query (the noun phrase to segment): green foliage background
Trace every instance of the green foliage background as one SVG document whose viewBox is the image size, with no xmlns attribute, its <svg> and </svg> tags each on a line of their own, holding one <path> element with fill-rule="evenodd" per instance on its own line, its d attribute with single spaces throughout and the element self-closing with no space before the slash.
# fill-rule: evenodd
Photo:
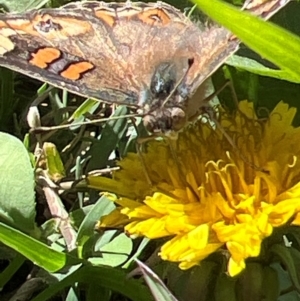
<svg viewBox="0 0 300 301">
<path fill-rule="evenodd" d="M 189 273 L 183 273 L 174 266 L 161 263 L 155 267 L 155 272 L 169 281 L 167 287 L 140 263 L 144 276 L 150 289 L 139 279 L 129 278 L 125 275 L 134 268 L 133 260 L 139 255 L 146 259 L 156 248 L 145 240 L 132 241 L 114 229 L 103 234 L 95 233 L 94 226 L 99 217 L 111 211 L 113 205 L 103 195 L 100 199 L 97 192 L 89 190 L 81 181 L 83 175 L 88 171 L 115 165 L 109 154 L 117 148 L 121 158 L 134 149 L 135 134 L 131 133 L 126 120 L 120 119 L 96 125 L 51 132 L 43 136 L 42 141 L 51 141 L 59 152 L 55 154 L 49 147 L 48 172 L 52 181 L 63 178 L 64 192 L 50 191 L 59 205 L 60 214 L 64 217 L 76 248 L 70 252 L 58 229 L 57 221 L 47 214 L 42 180 L 45 170 L 31 167 L 36 165 L 33 153 L 39 141 L 36 136 L 28 135 L 29 130 L 26 120 L 28 106 L 39 97 L 45 99 L 51 106 L 39 108 L 43 124 L 60 124 L 72 116 L 74 123 L 83 120 L 83 112 L 91 114 L 101 111 L 104 116 L 109 116 L 110 110 L 96 102 L 83 99 L 56 89 L 49 90 L 46 85 L 6 69 L 0 68 L 0 130 L 6 134 L 0 133 L 0 260 L 0 276 L 1 300 L 7 300 L 24 283 L 15 280 L 29 265 L 31 273 L 35 263 L 38 271 L 33 278 L 41 280 L 26 300 L 101 300 L 161 300 L 175 300 L 168 287 L 179 300 L 241 300 L 235 293 L 234 287 L 251 283 L 251 273 L 258 276 L 261 267 L 255 263 L 249 263 L 247 279 L 230 279 L 223 273 L 216 274 L 216 261 L 207 261 Z M 266 28 L 254 20 L 244 24 L 242 16 L 222 8 L 217 1 L 198 1 L 202 8 L 227 26 L 260 54 L 255 53 L 245 46 L 221 68 L 213 76 L 214 85 L 220 88 L 226 79 L 231 79 L 240 100 L 247 99 L 253 101 L 259 112 L 266 115 L 282 99 L 292 106 L 300 108 L 300 44 L 299 40 L 300 30 L 300 3 L 292 2 L 271 20 L 296 35 L 294 36 L 271 27 Z M 279 262 L 283 262 L 289 277 L 280 264 L 271 267 L 268 280 L 273 292 L 267 300 L 299 300 L 299 252 L 289 253 L 278 246 L 272 250 Z M 0 5 L 4 11 L 23 11 L 44 6 L 57 7 L 70 1 L 22 0 L 1 0 Z M 234 109 L 231 93 L 226 90 L 219 95 L 222 103 Z M 168 1 L 173 5 L 182 9 L 193 6 L 189 1 Z M 127 108 L 120 107 L 114 113 L 114 117 L 126 114 Z M 243 300 L 256 300 L 254 294 L 248 294 Z M 294 125 L 300 125 L 299 112 Z M 34 179 L 36 179 L 36 195 L 34 191 Z M 281 67 L 280 71 L 274 64 Z"/>
</svg>

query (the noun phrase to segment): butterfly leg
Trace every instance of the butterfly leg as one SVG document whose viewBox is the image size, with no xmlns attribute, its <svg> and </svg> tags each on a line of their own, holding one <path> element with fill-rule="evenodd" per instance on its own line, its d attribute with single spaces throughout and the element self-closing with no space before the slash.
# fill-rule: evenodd
<svg viewBox="0 0 300 301">
<path fill-rule="evenodd" d="M 137 141 L 136 144 L 136 150 L 139 157 L 146 180 L 150 187 L 151 186 L 152 188 L 153 184 L 153 183 L 150 177 L 148 172 L 146 163 L 144 158 L 143 153 L 141 148 L 143 143 L 145 143 L 145 141 L 141 142 Z"/>
<path fill-rule="evenodd" d="M 213 129 L 218 129 L 226 139 L 231 146 L 235 149 L 237 153 L 243 161 L 256 170 L 264 171 L 259 167 L 257 166 L 242 154 L 235 142 L 232 138 L 226 131 L 223 126 L 219 123 L 218 118 L 218 111 L 217 106 L 213 106 L 210 101 L 221 93 L 225 88 L 229 87 L 232 93 L 234 103 L 235 103 L 237 110 L 239 110 L 239 104 L 238 100 L 233 84 L 231 80 L 227 80 L 225 84 L 212 93 L 207 96 L 203 101 L 204 104 L 201 107 L 201 115 L 205 118 L 203 122 L 204 123 L 208 122 Z M 244 115 L 241 111 L 240 113 Z M 196 115 L 199 116 L 199 114 Z"/>
<path fill-rule="evenodd" d="M 241 159 L 247 164 L 254 169 L 261 172 L 268 173 L 267 171 L 260 167 L 256 165 L 252 162 L 246 157 L 244 155 L 240 150 L 233 139 L 230 136 L 226 131 L 224 128 L 215 117 L 215 112 L 213 108 L 209 106 L 208 106 L 204 108 L 205 112 L 209 115 L 210 120 L 214 123 L 216 127 L 222 134 L 233 148 Z"/>
<path fill-rule="evenodd" d="M 224 89 L 228 87 L 231 91 L 232 96 L 234 104 L 236 105 L 236 106 L 238 110 L 238 103 L 239 103 L 237 95 L 235 89 L 231 80 L 227 80 L 222 86 L 212 93 L 205 98 L 204 101 L 206 103 L 210 101 L 215 97 L 219 95 Z"/>
</svg>

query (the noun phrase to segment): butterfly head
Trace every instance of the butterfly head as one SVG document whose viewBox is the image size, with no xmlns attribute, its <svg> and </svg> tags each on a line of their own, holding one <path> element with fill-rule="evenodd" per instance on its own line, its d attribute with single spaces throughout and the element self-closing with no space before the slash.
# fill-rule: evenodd
<svg viewBox="0 0 300 301">
<path fill-rule="evenodd" d="M 188 73 L 193 63 L 193 59 L 185 59 L 183 67 L 178 68 L 178 64 L 171 61 L 161 63 L 156 67 L 152 76 L 149 89 L 145 86 L 140 94 L 139 105 L 142 109 L 138 111 L 143 115 L 144 126 L 150 133 L 159 135 L 160 134 L 170 136 L 173 132 L 177 132 L 183 128 L 189 120 L 191 115 L 194 115 L 198 108 L 191 108 L 190 99 L 191 92 L 190 87 L 186 82 Z"/>
</svg>

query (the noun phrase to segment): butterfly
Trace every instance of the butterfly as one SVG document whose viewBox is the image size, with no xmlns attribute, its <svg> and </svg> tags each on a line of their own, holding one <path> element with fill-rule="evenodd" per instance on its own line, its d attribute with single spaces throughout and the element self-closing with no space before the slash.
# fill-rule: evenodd
<svg viewBox="0 0 300 301">
<path fill-rule="evenodd" d="M 23 13 L 0 14 L 0 65 L 80 95 L 110 103 L 127 105 L 143 117 L 144 124 L 151 133 L 165 133 L 179 130 L 198 113 L 201 108 L 207 106 L 206 95 L 207 81 L 214 71 L 218 68 L 238 49 L 239 41 L 226 29 L 217 25 L 211 25 L 204 29 L 200 27 L 177 9 L 170 5 L 162 2 L 150 3 L 137 2 L 111 3 L 87 1 L 70 3 L 60 8 L 35 10 Z M 281 8 L 282 3 L 277 0 L 269 1 L 249 1 L 244 5 L 252 12 L 267 18 Z"/>
</svg>

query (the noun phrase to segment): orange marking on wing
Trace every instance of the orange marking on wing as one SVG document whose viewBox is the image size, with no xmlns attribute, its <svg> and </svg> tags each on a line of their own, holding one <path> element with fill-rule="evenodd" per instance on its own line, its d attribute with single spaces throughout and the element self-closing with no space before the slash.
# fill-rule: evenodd
<svg viewBox="0 0 300 301">
<path fill-rule="evenodd" d="M 89 62 L 85 61 L 81 61 L 83 62 L 75 62 L 69 65 L 65 70 L 60 73 L 61 76 L 71 80 L 79 80 L 82 75 L 83 74 L 94 68 L 94 65 Z"/>
<path fill-rule="evenodd" d="M 2 27 L 5 28 L 9 28 L 16 31 L 17 32 L 19 32 L 31 34 L 35 31 L 34 30 L 30 21 L 26 19 L 21 19 L 15 19 L 9 20 L 9 19 L 5 22 L 5 26 Z"/>
<path fill-rule="evenodd" d="M 7 27 L 7 23 L 3 21 L 0 21 L 0 28 L 3 28 Z"/>
<path fill-rule="evenodd" d="M 170 23 L 170 19 L 168 15 L 161 9 L 160 9 L 156 8 L 158 9 L 153 9 L 147 10 L 138 14 L 138 18 L 143 22 L 152 25 L 156 24 L 158 22 L 163 24 L 164 25 L 168 25 L 166 24 Z"/>
<path fill-rule="evenodd" d="M 95 11 L 95 15 L 100 19 L 103 21 L 111 27 L 114 25 L 115 21 L 114 16 L 112 16 L 106 11 L 100 10 L 102 11 L 98 10 L 100 11 Z"/>
<path fill-rule="evenodd" d="M 39 50 L 35 53 L 32 53 L 32 59 L 28 62 L 31 63 L 31 64 L 43 69 L 47 68 L 50 63 L 51 65 L 51 63 L 59 58 L 60 58 L 61 54 L 60 50 L 59 50 L 55 48 L 46 47 L 48 48 L 44 48 L 38 49 Z"/>
</svg>

